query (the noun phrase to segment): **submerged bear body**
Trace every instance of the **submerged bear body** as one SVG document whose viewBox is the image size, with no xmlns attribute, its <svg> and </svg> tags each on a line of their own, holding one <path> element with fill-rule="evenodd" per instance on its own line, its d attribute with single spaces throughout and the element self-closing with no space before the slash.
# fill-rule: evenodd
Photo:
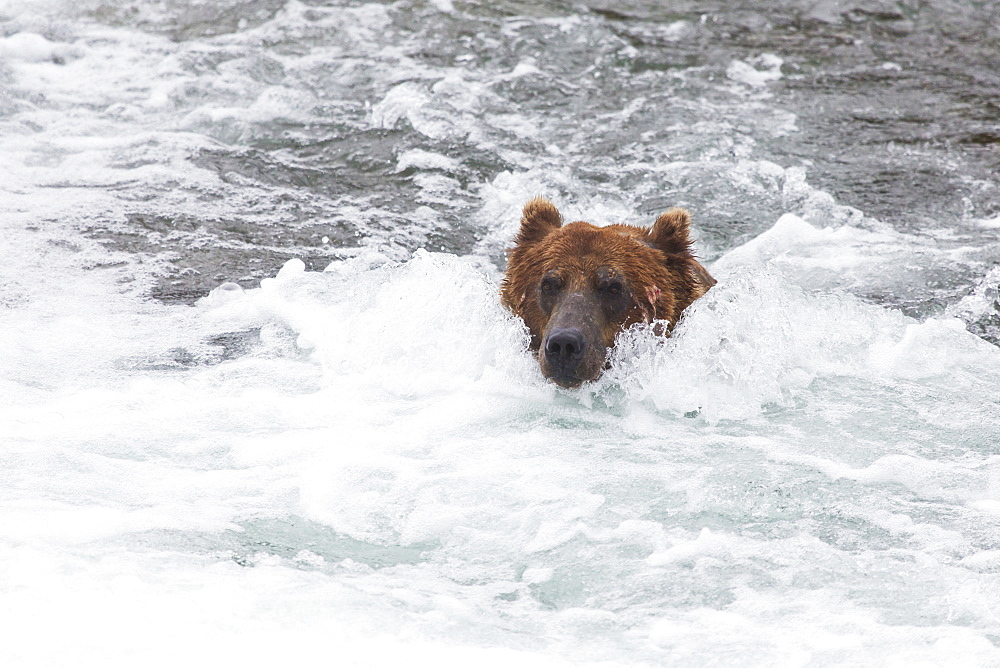
<svg viewBox="0 0 1000 668">
<path fill-rule="evenodd" d="M 564 225 L 556 207 L 541 197 L 526 203 L 515 245 L 508 255 L 508 266 L 501 290 L 502 303 L 523 319 L 530 332 L 532 349 L 537 351 L 542 374 L 567 389 L 598 378 L 604 368 L 606 356 L 619 333 L 634 323 L 666 320 L 665 333 L 672 329 L 684 309 L 716 283 L 691 252 L 688 212 L 675 208 L 660 216 L 649 229 L 621 224 L 598 227 L 585 222 L 574 222 Z"/>
</svg>

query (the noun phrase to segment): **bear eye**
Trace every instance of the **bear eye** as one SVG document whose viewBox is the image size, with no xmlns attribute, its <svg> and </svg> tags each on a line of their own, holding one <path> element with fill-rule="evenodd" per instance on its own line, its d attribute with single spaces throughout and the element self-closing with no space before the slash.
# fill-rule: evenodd
<svg viewBox="0 0 1000 668">
<path fill-rule="evenodd" d="M 559 283 L 558 279 L 552 277 L 548 277 L 543 279 L 541 283 L 541 289 L 543 293 L 550 294 L 555 293 L 559 288 Z"/>
<path fill-rule="evenodd" d="M 614 281 L 606 284 L 602 287 L 602 291 L 606 294 L 614 296 L 621 294 L 623 288 L 620 282 Z"/>
</svg>

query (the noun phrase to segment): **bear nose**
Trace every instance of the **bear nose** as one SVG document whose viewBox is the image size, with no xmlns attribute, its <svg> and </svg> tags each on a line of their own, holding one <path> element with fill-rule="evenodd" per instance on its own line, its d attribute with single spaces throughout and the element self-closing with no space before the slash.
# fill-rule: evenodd
<svg viewBox="0 0 1000 668">
<path fill-rule="evenodd" d="M 581 331 L 575 328 L 561 328 L 552 331 L 547 338 L 545 348 L 546 355 L 551 362 L 560 366 L 564 366 L 568 363 L 579 361 L 583 354 L 584 345 L 584 337 Z"/>
</svg>

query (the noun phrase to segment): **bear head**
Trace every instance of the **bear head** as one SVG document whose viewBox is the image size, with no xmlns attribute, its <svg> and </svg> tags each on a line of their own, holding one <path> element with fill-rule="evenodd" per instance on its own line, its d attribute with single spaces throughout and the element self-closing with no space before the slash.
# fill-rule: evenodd
<svg viewBox="0 0 1000 668">
<path fill-rule="evenodd" d="M 601 228 L 582 221 L 564 225 L 558 209 L 546 199 L 536 197 L 525 205 L 515 245 L 508 255 L 508 265 L 501 289 L 502 303 L 525 322 L 530 332 L 532 350 L 536 351 L 543 376 L 568 389 L 596 379 L 603 372 L 608 349 L 612 347 L 619 333 L 634 323 L 662 321 L 662 332 L 668 335 L 684 309 L 716 283 L 691 252 L 689 213 L 678 208 L 665 212 L 648 228 L 616 224 Z"/>
</svg>

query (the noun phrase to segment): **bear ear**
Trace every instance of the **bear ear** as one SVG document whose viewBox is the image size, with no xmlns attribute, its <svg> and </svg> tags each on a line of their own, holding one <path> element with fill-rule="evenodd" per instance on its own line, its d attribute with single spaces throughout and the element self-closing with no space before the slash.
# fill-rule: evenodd
<svg viewBox="0 0 1000 668">
<path fill-rule="evenodd" d="M 516 244 L 526 244 L 540 241 L 549 234 L 562 226 L 562 219 L 560 213 L 553 204 L 543 197 L 537 197 L 527 202 L 523 209 L 520 230 L 516 240 Z"/>
<path fill-rule="evenodd" d="M 673 208 L 658 217 L 652 227 L 647 230 L 646 239 L 653 247 L 667 253 L 688 253 L 692 242 L 689 235 L 690 227 L 690 215 L 685 209 Z"/>
</svg>

